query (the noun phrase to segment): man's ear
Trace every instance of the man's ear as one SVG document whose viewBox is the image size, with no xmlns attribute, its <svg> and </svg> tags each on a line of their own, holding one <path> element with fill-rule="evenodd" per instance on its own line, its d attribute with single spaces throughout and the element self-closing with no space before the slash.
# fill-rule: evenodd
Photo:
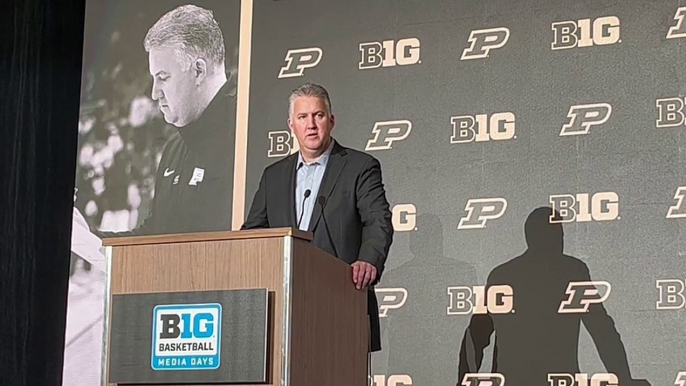
<svg viewBox="0 0 686 386">
<path fill-rule="evenodd" d="M 207 63 L 204 59 L 200 58 L 198 58 L 193 62 L 192 69 L 196 78 L 196 85 L 198 85 L 206 78 L 208 69 L 207 68 Z"/>
</svg>

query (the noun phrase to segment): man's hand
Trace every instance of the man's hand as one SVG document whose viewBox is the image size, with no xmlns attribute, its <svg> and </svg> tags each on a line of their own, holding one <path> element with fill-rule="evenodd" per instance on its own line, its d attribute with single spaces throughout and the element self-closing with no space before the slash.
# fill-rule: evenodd
<svg viewBox="0 0 686 386">
<path fill-rule="evenodd" d="M 376 278 L 377 270 L 375 266 L 367 262 L 361 261 L 357 261 L 352 264 L 353 270 L 352 269 L 353 276 L 352 278 L 358 290 L 367 288 L 369 284 L 373 282 Z"/>
</svg>

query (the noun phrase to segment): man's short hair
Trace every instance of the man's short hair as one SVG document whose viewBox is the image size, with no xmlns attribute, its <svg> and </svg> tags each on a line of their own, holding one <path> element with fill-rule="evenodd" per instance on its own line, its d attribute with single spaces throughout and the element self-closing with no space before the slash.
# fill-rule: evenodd
<svg viewBox="0 0 686 386">
<path fill-rule="evenodd" d="M 289 108 L 288 113 L 290 117 L 292 111 L 293 103 L 296 98 L 304 96 L 315 97 L 323 99 L 329 115 L 332 115 L 332 110 L 331 103 L 328 92 L 324 87 L 317 84 L 307 82 L 292 91 L 288 99 L 289 103 Z"/>
<path fill-rule="evenodd" d="M 180 63 L 185 70 L 189 68 L 193 61 L 198 58 L 202 58 L 208 61 L 210 70 L 218 66 L 223 66 L 225 62 L 225 46 L 222 32 L 211 11 L 194 5 L 184 5 L 176 8 L 162 16 L 147 32 L 144 42 L 146 53 L 155 48 L 173 48 Z"/>
</svg>

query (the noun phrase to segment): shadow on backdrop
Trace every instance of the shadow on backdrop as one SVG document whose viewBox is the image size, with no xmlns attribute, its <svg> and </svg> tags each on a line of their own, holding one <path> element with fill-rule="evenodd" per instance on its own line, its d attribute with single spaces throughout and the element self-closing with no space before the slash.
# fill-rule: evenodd
<svg viewBox="0 0 686 386">
<path fill-rule="evenodd" d="M 454 285 L 473 285 L 477 283 L 475 267 L 467 263 L 444 255 L 443 225 L 437 215 L 427 213 L 416 216 L 417 231 L 412 231 L 409 238 L 410 248 L 413 258 L 394 269 L 385 273 L 383 279 L 383 289 L 403 288 L 408 292 L 404 304 L 396 309 L 389 309 L 386 316 L 381 318 L 382 332 L 388 334 L 388 343 L 384 349 L 388 358 L 388 365 L 385 371 L 386 376 L 409 374 L 414 385 L 443 385 L 452 384 L 457 374 L 455 364 L 458 358 L 459 339 L 468 322 L 468 318 L 455 318 L 445 315 L 449 304 L 447 288 Z M 378 299 L 383 300 L 384 293 L 377 293 Z M 455 370 L 450 373 L 445 372 L 449 367 Z"/>
<path fill-rule="evenodd" d="M 528 247 L 524 253 L 493 269 L 489 275 L 486 287 L 505 285 L 512 287 L 512 311 L 504 313 L 489 313 L 473 315 L 463 338 L 460 352 L 457 385 L 463 385 L 466 373 L 479 373 L 483 358 L 483 350 L 489 345 L 491 336 L 495 332 L 495 345 L 491 372 L 503 374 L 506 386 L 551 386 L 574 385 L 574 375 L 580 373 L 578 355 L 580 328 L 582 322 L 592 338 L 607 372 L 616 375 L 621 386 L 650 385 L 646 380 L 632 380 L 625 349 L 613 320 L 600 301 L 608 289 L 601 283 L 594 284 L 582 283 L 591 281 L 589 270 L 586 264 L 577 258 L 564 254 L 564 232 L 561 224 L 548 222 L 553 212 L 551 208 L 541 207 L 531 213 L 525 223 L 525 236 Z M 567 292 L 570 282 L 580 282 L 571 289 L 573 294 Z M 570 374 L 571 378 L 558 375 L 549 380 L 549 374 Z M 558 312 L 564 302 L 564 313 Z M 586 386 L 580 383 L 575 386 Z"/>
</svg>

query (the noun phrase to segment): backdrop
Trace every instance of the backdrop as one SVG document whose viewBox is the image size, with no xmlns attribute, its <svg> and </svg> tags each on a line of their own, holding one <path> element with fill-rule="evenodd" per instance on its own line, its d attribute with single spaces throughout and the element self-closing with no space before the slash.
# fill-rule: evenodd
<svg viewBox="0 0 686 386">
<path fill-rule="evenodd" d="M 671 0 L 604 0 L 358 1 L 287 0 L 243 2 L 242 34 L 249 26 L 250 40 L 238 50 L 249 53 L 249 65 L 237 78 L 249 80 L 249 87 L 237 92 L 250 103 L 237 110 L 249 118 L 236 131 L 247 130 L 245 183 L 235 183 L 233 194 L 245 198 L 241 210 L 249 207 L 264 167 L 297 150 L 286 126 L 288 92 L 308 80 L 324 85 L 330 92 L 337 124 L 333 136 L 343 145 L 368 152 L 381 161 L 396 234 L 384 275 L 377 290 L 383 324 L 383 351 L 373 354 L 373 383 L 379 386 L 410 385 L 521 385 L 620 384 L 684 385 L 686 381 L 686 258 L 686 175 L 684 93 L 681 61 L 686 57 L 686 4 Z M 150 136 L 151 130 L 173 133 L 174 127 L 138 128 L 139 136 Z M 133 178 L 122 177 L 107 188 L 123 191 Z M 239 2 L 223 2 L 219 8 L 235 16 Z M 161 0 L 163 5 L 149 16 L 152 21 L 172 4 Z M 142 47 L 130 45 L 144 63 Z M 97 17 L 89 6 L 87 26 Z M 154 144 L 147 142 L 141 151 L 153 152 Z M 91 228 L 99 215 L 88 214 Z"/>
</svg>

